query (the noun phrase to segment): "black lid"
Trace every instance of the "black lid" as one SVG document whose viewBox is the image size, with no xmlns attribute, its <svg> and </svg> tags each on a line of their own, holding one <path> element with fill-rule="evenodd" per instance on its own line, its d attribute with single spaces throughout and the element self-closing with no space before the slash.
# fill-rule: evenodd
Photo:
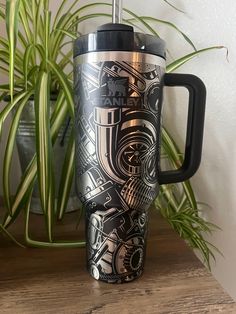
<svg viewBox="0 0 236 314">
<path fill-rule="evenodd" d="M 161 39 L 157 37 L 152 35 L 135 32 L 132 26 L 130 26 L 123 24 L 117 24 L 111 23 L 100 26 L 96 32 L 85 35 L 80 37 L 75 41 L 74 48 L 74 58 L 78 56 L 89 52 L 106 51 L 131 51 L 147 53 L 159 56 L 163 58 L 167 57 L 166 56 L 165 51 L 165 42 Z"/>
</svg>

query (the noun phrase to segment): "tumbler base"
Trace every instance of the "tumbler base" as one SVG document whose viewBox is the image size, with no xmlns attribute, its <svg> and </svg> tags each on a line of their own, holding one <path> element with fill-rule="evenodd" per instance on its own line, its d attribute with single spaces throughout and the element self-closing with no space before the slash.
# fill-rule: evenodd
<svg viewBox="0 0 236 314">
<path fill-rule="evenodd" d="M 148 213 L 131 209 L 126 211 L 115 207 L 102 211 L 96 211 L 87 217 L 86 233 L 87 235 L 87 265 L 89 273 L 97 280 L 113 283 L 129 282 L 137 278 L 143 273 L 146 249 L 146 241 L 148 218 Z"/>
<path fill-rule="evenodd" d="M 143 270 L 140 270 L 136 272 L 129 272 L 122 274 L 118 275 L 114 274 L 107 274 L 99 272 L 99 271 L 95 265 L 93 265 L 89 268 L 89 272 L 91 276 L 95 279 L 99 281 L 102 281 L 107 283 L 111 283 L 118 284 L 127 283 L 135 280 L 142 276 L 143 272 Z"/>
</svg>

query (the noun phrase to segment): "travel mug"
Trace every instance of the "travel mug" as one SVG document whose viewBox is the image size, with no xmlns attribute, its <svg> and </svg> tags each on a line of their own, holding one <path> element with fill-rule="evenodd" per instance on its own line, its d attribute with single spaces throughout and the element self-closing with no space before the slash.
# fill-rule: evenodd
<svg viewBox="0 0 236 314">
<path fill-rule="evenodd" d="M 148 209 L 153 201 L 158 195 L 159 185 L 179 182 L 189 179 L 198 169 L 201 158 L 206 92 L 205 87 L 201 80 L 195 76 L 187 74 L 165 74 L 165 42 L 154 36 L 135 32 L 131 26 L 117 23 L 103 25 L 94 33 L 79 37 L 75 42 L 74 55 L 76 155 L 76 183 L 77 193 L 85 209 L 86 217 L 87 263 L 89 272 L 95 279 L 113 283 L 129 282 L 140 276 L 143 272 L 145 257 L 148 217 Z M 189 92 L 189 103 L 185 155 L 183 164 L 180 169 L 172 171 L 161 171 L 159 166 L 160 156 L 161 118 L 163 86 L 185 86 Z"/>
</svg>

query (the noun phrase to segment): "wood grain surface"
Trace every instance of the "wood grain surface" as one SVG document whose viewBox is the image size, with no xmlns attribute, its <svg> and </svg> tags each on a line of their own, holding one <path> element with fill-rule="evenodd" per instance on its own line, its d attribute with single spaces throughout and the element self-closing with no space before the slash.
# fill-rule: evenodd
<svg viewBox="0 0 236 314">
<path fill-rule="evenodd" d="M 184 242 L 171 230 L 169 226 L 157 213 L 152 213 L 151 218 L 145 271 L 142 277 L 134 282 L 123 284 L 108 284 L 96 281 L 90 277 L 85 268 L 85 249 L 36 249 L 32 248 L 24 249 L 17 247 L 0 235 L 0 313 L 18 314 L 39 313 L 61 313 L 106 314 L 158 313 L 188 314 L 193 313 L 236 313 L 236 305 L 194 255 Z M 68 214 L 65 222 L 60 224 L 57 233 L 66 238 L 74 238 L 80 236 L 82 231 L 75 230 L 76 214 Z M 34 236 L 39 237 L 43 230 L 41 224 L 42 218 L 36 215 L 32 215 L 31 223 Z M 11 230 L 18 238 L 22 237 L 23 224 L 18 222 Z"/>
</svg>

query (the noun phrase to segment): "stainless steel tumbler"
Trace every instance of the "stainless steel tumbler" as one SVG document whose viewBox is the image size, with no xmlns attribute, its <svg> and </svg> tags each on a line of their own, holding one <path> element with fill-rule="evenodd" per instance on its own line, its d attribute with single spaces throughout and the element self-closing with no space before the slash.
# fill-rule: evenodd
<svg viewBox="0 0 236 314">
<path fill-rule="evenodd" d="M 96 32 L 77 38 L 74 49 L 75 107 L 76 117 L 75 121 L 76 135 L 76 186 L 78 195 L 85 209 L 86 215 L 87 263 L 89 272 L 95 279 L 113 283 L 129 282 L 140 276 L 143 272 L 145 256 L 148 217 L 148 209 L 158 194 L 160 184 L 165 184 L 183 181 L 191 177 L 199 167 L 201 157 L 206 93 L 204 84 L 196 76 L 184 74 L 165 74 L 165 44 L 163 40 L 154 36 L 134 32 L 133 28 L 124 24 L 114 23 L 101 26 Z M 159 167 L 160 152 L 162 92 L 164 86 L 185 86 L 189 91 L 189 104 L 185 156 L 184 163 L 180 169 L 173 171 L 161 171 Z"/>
</svg>

